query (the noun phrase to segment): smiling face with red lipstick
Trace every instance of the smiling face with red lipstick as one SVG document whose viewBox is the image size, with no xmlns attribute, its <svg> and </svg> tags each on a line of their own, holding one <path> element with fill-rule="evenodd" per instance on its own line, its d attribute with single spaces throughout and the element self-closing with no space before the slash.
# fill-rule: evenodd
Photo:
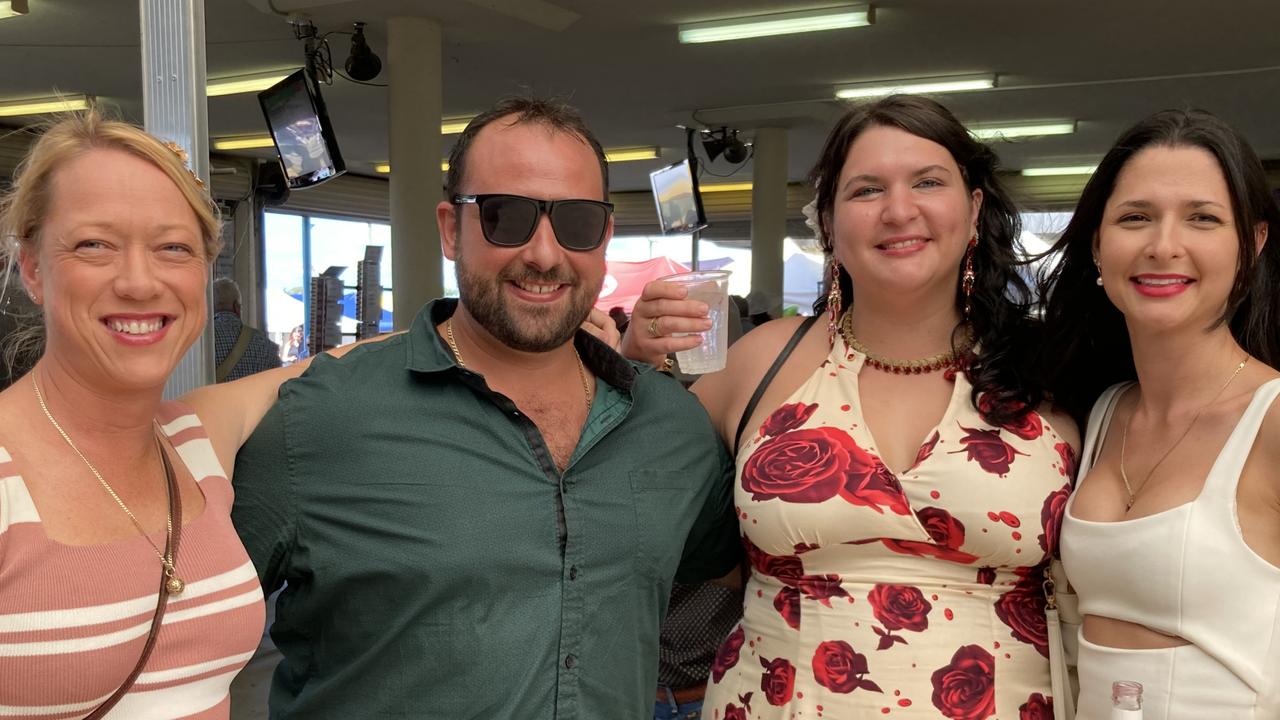
<svg viewBox="0 0 1280 720">
<path fill-rule="evenodd" d="M 22 258 L 23 277 L 45 311 L 46 339 L 45 357 L 88 386 L 140 389 L 161 387 L 205 325 L 208 263 L 201 225 L 190 204 L 168 175 L 150 162 L 118 149 L 92 149 L 67 162 L 52 175 L 46 219 L 33 249 Z"/>
<path fill-rule="evenodd" d="M 1238 269 L 1239 243 L 1229 189 L 1219 163 L 1209 152 L 1197 147 L 1151 146 L 1134 155 L 1117 176 L 1115 187 L 1105 207 L 1096 239 L 1095 253 L 1107 295 L 1134 331 L 1166 331 L 1184 327 L 1208 329 L 1224 314 Z"/>
</svg>

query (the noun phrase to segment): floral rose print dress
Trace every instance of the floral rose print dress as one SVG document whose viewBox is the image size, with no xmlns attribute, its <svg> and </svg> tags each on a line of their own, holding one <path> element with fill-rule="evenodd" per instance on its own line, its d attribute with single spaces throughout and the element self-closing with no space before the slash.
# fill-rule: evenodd
<svg viewBox="0 0 1280 720">
<path fill-rule="evenodd" d="M 971 403 L 971 384 L 959 373 L 946 414 L 920 447 L 914 466 L 896 477 L 882 462 L 860 412 L 858 379 L 865 357 L 849 350 L 838 335 L 831 355 L 807 382 L 769 417 L 755 436 L 745 438 L 739 453 L 736 505 L 752 569 L 742 621 L 724 642 L 712 670 L 703 716 L 717 720 L 846 720 L 862 718 L 1051 719 L 1052 713 L 1042 575 L 1049 554 L 1055 552 L 1059 525 L 1074 469 L 1073 451 L 1038 414 L 1030 413 L 1020 424 L 997 428 L 984 422 Z"/>
</svg>

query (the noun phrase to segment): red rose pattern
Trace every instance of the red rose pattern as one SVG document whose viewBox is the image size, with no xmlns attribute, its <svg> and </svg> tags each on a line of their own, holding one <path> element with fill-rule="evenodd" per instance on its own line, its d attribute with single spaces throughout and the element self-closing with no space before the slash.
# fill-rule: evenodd
<svg viewBox="0 0 1280 720">
<path fill-rule="evenodd" d="M 740 624 L 721 644 L 714 659 L 710 669 L 713 682 L 719 683 L 727 671 L 737 664 L 740 655 L 740 651 L 745 642 L 745 631 Z"/>
<path fill-rule="evenodd" d="M 1068 483 L 1045 499 L 1041 512 L 1041 523 L 1044 531 L 1038 537 L 1040 547 L 1045 553 L 1046 558 L 1052 558 L 1057 556 L 1061 525 L 1072 486 Z"/>
<path fill-rule="evenodd" d="M 793 693 L 796 671 L 794 667 L 788 660 L 781 658 L 770 660 L 761 657 L 760 662 L 765 669 L 761 677 L 761 689 L 770 705 L 779 706 L 783 705 L 790 701 Z"/>
<path fill-rule="evenodd" d="M 858 689 L 864 689 L 875 692 L 883 692 L 878 685 L 865 677 L 869 672 L 866 656 L 855 651 L 849 643 L 842 641 L 825 641 L 819 644 L 813 657 L 812 666 L 815 679 L 819 684 L 834 692 L 846 694 Z"/>
<path fill-rule="evenodd" d="M 960 550 L 965 538 L 965 529 L 963 524 L 944 509 L 933 507 L 925 507 L 916 513 L 918 519 L 934 543 L 886 538 L 879 539 L 886 547 L 895 552 L 922 557 L 932 557 L 962 564 L 971 564 L 977 561 L 977 556 Z M 860 544 L 874 540 L 853 542 Z"/>
<path fill-rule="evenodd" d="M 1025 440 L 1035 440 L 1043 434 L 1043 424 L 1040 415 L 1033 411 L 1028 411 L 1023 415 L 1021 420 L 1017 422 L 1001 424 L 1001 428 Z M 979 398 L 978 408 L 984 419 L 994 408 L 995 402 L 989 393 L 985 393 Z M 1024 406 L 1017 402 L 1005 403 L 1005 409 L 1009 411 L 1021 410 Z"/>
<path fill-rule="evenodd" d="M 763 437 L 774 437 L 795 429 L 802 427 L 818 408 L 817 404 L 792 403 L 782 405 L 767 418 L 761 427 L 760 432 Z"/>
<path fill-rule="evenodd" d="M 999 597 L 994 607 L 997 616 L 1011 631 L 1012 636 L 1016 639 L 1034 646 L 1043 657 L 1049 658 L 1047 621 L 1045 615 L 1045 600 L 1043 592 L 1043 567 L 1035 568 L 1016 568 L 1018 579 L 1014 586 Z"/>
<path fill-rule="evenodd" d="M 848 592 L 843 589 L 840 576 L 833 574 L 825 575 L 804 575 L 796 583 L 797 588 L 805 597 L 819 602 L 827 607 L 831 607 L 830 599 L 834 597 L 845 598 L 849 597 Z"/>
<path fill-rule="evenodd" d="M 1067 478 L 1069 482 L 1074 482 L 1077 472 L 1077 464 L 1075 452 L 1069 444 L 1065 442 L 1056 443 L 1054 447 L 1059 454 L 1061 462 L 1061 468 L 1060 473 Z"/>
<path fill-rule="evenodd" d="M 987 651 L 978 645 L 966 645 L 956 650 L 949 664 L 936 670 L 931 677 L 933 688 L 932 703 L 944 716 L 953 720 L 981 720 L 995 714 L 994 681 L 995 658 Z"/>
<path fill-rule="evenodd" d="M 1054 720 L 1053 703 L 1051 697 L 1047 697 L 1039 693 L 1033 693 L 1026 702 L 1019 707 L 1019 720 Z"/>
<path fill-rule="evenodd" d="M 872 453 L 865 451 L 849 434 L 850 427 L 807 426 L 820 406 L 801 402 L 780 406 L 760 427 L 762 441 L 742 468 L 742 488 L 757 502 L 772 500 L 813 504 L 836 500 L 872 510 L 883 517 L 905 516 L 914 510 L 897 477 Z M 1027 475 L 1035 482 L 1038 462 L 1054 476 L 1074 477 L 1077 462 L 1071 447 L 1057 439 L 1038 413 L 1027 412 L 1021 420 L 999 426 L 958 424 L 959 436 L 934 431 L 918 451 L 912 469 L 929 460 L 944 441 L 965 459 L 952 466 L 964 476 L 963 464 L 990 475 L 1006 477 L 1017 463 L 1017 480 Z M 871 678 L 868 657 L 844 639 L 828 639 L 818 644 L 810 662 L 816 688 L 797 682 L 796 656 L 769 658 L 767 633 L 763 641 L 752 632 L 751 655 L 760 661 L 759 691 L 771 706 L 782 707 L 797 701 L 819 705 L 856 692 L 884 692 Z M 975 568 L 977 585 L 1006 590 L 994 600 L 993 610 L 1015 641 L 997 653 L 1036 651 L 1048 657 L 1040 567 L 994 567 L 987 557 L 988 531 L 1007 533 L 1019 523 L 1007 521 L 1001 526 L 981 523 L 972 517 L 975 547 L 989 564 Z M 910 652 L 902 633 L 921 633 L 918 643 L 930 641 L 930 627 L 962 629 L 960 609 L 938 604 L 937 596 L 917 586 L 879 583 L 856 606 L 875 618 L 860 625 L 879 637 L 880 646 L 871 654 Z M 765 552 L 743 537 L 752 569 L 782 585 L 770 600 L 784 625 L 799 633 L 802 609 L 811 602 L 839 611 L 853 601 L 840 575 L 807 573 L 801 555 L 820 547 L 812 542 L 791 541 L 781 556 Z M 919 669 L 931 681 L 933 706 L 951 720 L 983 720 L 995 715 L 994 657 L 987 640 L 957 648 L 948 664 L 929 673 L 929 664 Z M 892 552 L 974 565 L 981 558 L 965 550 L 966 524 L 942 507 L 918 506 L 915 515 L 930 541 L 901 540 L 888 537 L 848 540 L 849 544 L 881 543 Z M 711 671 L 713 683 L 737 677 L 737 703 L 727 703 L 720 714 L 725 720 L 746 720 L 756 716 L 749 703 L 754 676 L 739 669 L 730 675 L 747 643 L 741 625 L 720 647 Z M 1045 496 L 1041 508 L 1039 545 L 1048 557 L 1057 552 L 1057 538 L 1071 486 L 1070 482 Z M 1034 692 L 1021 703 L 1012 697 L 1000 700 L 1019 707 L 1019 720 L 1052 720 L 1052 697 Z M 1024 505 L 1014 504 L 1009 515 L 1026 527 L 1032 520 Z M 996 586 L 999 573 L 1013 569 L 1019 580 L 1011 587 Z M 949 489 L 932 481 L 934 501 L 961 486 Z M 935 607 L 946 607 L 946 623 L 939 613 L 929 620 Z M 840 706 L 827 705 L 827 714 L 835 718 Z M 822 617 L 809 632 L 826 628 Z"/>
<path fill-rule="evenodd" d="M 919 449 L 915 460 L 910 469 L 914 469 L 920 465 L 931 456 L 933 451 L 940 440 L 940 432 L 935 430 L 932 436 Z"/>
<path fill-rule="evenodd" d="M 760 501 L 776 498 L 789 502 L 804 503 L 820 503 L 833 497 L 844 487 L 851 452 L 858 448 L 846 432 L 832 427 L 819 427 L 791 431 L 763 442 L 752 454 L 741 472 L 741 486 L 751 494 L 753 500 Z"/>
<path fill-rule="evenodd" d="M 919 588 L 911 586 L 876 584 L 867 596 L 877 620 L 888 630 L 906 630 L 916 632 L 922 632 L 928 628 L 928 615 L 932 606 Z"/>
<path fill-rule="evenodd" d="M 898 515 L 908 515 L 910 511 L 907 499 L 897 479 L 879 459 L 854 444 L 850 450 L 846 482 L 840 491 L 839 495 L 852 504 L 869 507 L 880 513 L 884 513 L 882 506 L 886 506 Z"/>
<path fill-rule="evenodd" d="M 773 603 L 774 607 L 779 613 L 788 626 L 799 631 L 801 618 L 800 593 L 796 588 L 784 586 L 774 598 Z"/>
<path fill-rule="evenodd" d="M 966 453 L 969 461 L 978 463 L 984 471 L 1003 477 L 1008 474 L 1011 465 L 1017 455 L 1027 455 L 1014 448 L 1000 437 L 1000 429 L 974 429 L 960 426 L 967 434 L 959 440 L 963 448 L 952 453 Z"/>
</svg>

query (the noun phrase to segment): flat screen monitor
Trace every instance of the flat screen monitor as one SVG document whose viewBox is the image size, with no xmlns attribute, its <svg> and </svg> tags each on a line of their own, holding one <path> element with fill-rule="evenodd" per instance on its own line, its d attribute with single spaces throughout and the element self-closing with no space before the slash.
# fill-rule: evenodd
<svg viewBox="0 0 1280 720">
<path fill-rule="evenodd" d="M 707 223 L 696 179 L 688 159 L 650 173 L 651 184 L 657 210 L 661 232 L 665 234 L 681 233 L 686 234 L 705 228 Z"/>
<path fill-rule="evenodd" d="M 345 167 L 318 87 L 313 87 L 304 70 L 299 70 L 270 88 L 259 93 L 258 98 L 275 143 L 289 188 L 303 188 L 313 186 L 344 173 Z"/>
</svg>

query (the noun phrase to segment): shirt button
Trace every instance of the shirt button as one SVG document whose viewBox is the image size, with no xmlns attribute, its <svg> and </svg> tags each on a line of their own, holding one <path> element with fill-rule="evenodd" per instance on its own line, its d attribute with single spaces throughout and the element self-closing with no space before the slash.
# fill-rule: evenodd
<svg viewBox="0 0 1280 720">
<path fill-rule="evenodd" d="M 576 580 L 578 574 L 578 570 L 575 564 L 569 570 L 569 578 L 571 581 Z"/>
<path fill-rule="evenodd" d="M 564 663 L 566 668 L 571 669 L 575 667 L 577 663 L 576 655 L 572 654 L 568 654 L 565 658 Z"/>
</svg>

